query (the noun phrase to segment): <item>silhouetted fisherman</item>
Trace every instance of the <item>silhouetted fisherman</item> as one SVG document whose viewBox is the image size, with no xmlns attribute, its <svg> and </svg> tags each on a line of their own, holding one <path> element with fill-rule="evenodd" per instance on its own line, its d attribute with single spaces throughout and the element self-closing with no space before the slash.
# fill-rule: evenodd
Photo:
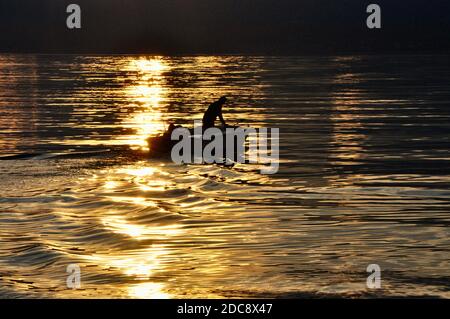
<svg viewBox="0 0 450 319">
<path fill-rule="evenodd" d="M 209 128 L 214 127 L 215 121 L 217 117 L 219 118 L 221 122 L 224 127 L 228 127 L 227 126 L 222 114 L 222 106 L 227 102 L 227 98 L 224 96 L 218 100 L 210 105 L 207 110 L 204 114 L 203 119 L 203 130 L 205 130 Z"/>
</svg>

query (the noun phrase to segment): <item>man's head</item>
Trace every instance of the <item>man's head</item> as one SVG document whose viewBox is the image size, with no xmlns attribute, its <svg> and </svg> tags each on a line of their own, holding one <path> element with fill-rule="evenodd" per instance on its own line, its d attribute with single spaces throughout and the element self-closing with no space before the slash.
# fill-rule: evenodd
<svg viewBox="0 0 450 319">
<path fill-rule="evenodd" d="M 223 96 L 217 101 L 221 104 L 225 104 L 228 100 L 225 96 Z"/>
</svg>

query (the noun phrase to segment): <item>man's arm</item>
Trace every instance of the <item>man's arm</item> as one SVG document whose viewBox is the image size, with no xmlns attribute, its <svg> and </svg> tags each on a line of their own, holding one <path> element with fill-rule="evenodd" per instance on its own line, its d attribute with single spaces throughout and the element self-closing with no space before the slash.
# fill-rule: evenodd
<svg viewBox="0 0 450 319">
<path fill-rule="evenodd" d="M 226 127 L 227 126 L 222 114 L 222 112 L 220 112 L 219 117 L 220 120 L 223 126 Z"/>
</svg>

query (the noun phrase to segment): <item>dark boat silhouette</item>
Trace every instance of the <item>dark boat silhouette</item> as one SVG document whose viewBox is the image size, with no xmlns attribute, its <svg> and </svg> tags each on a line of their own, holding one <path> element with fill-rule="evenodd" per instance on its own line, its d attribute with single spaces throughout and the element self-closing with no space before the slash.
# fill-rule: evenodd
<svg viewBox="0 0 450 319">
<path fill-rule="evenodd" d="M 244 139 L 240 139 L 235 135 L 234 131 L 228 131 L 224 128 L 219 128 L 223 134 L 223 139 L 222 150 L 223 158 L 217 160 L 227 160 L 236 161 L 240 158 L 238 153 L 240 148 L 245 151 L 247 135 L 245 135 Z M 157 136 L 148 138 L 147 141 L 149 149 L 149 153 L 150 157 L 170 157 L 174 146 L 180 142 L 179 140 L 172 140 L 170 134 L 165 133 Z M 202 148 L 202 155 L 205 148 L 211 141 L 209 140 L 205 140 L 202 134 L 195 134 L 194 129 L 189 129 L 191 142 L 191 152 L 193 156 L 194 154 L 195 145 L 200 144 Z M 227 147 L 227 142 L 230 138 L 234 138 L 232 153 Z M 240 127 L 229 127 L 228 128 L 236 129 Z M 230 153 L 233 155 L 230 157 Z"/>
</svg>

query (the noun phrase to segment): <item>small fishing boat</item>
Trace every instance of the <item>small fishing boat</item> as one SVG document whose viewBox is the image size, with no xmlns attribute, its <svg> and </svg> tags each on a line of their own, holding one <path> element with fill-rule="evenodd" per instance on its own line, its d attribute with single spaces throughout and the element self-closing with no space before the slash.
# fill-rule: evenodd
<svg viewBox="0 0 450 319">
<path fill-rule="evenodd" d="M 222 150 L 223 159 L 237 161 L 239 156 L 239 150 L 245 150 L 245 146 L 247 138 L 247 134 L 240 138 L 235 134 L 240 127 L 228 127 L 226 128 L 218 128 L 221 130 L 223 139 Z M 152 157 L 170 157 L 174 146 L 181 142 L 178 140 L 172 140 L 170 131 L 169 131 L 157 136 L 148 138 L 147 141 L 149 149 L 149 155 Z M 191 145 L 190 149 L 193 156 L 197 148 L 201 146 L 201 152 L 197 151 L 203 155 L 205 148 L 213 142 L 209 139 L 204 138 L 203 134 L 194 129 L 189 129 L 189 137 Z M 230 139 L 234 139 L 233 144 L 233 150 L 227 150 L 227 145 Z M 240 128 L 245 131 L 246 128 Z M 182 128 L 181 126 L 176 128 Z"/>
</svg>

